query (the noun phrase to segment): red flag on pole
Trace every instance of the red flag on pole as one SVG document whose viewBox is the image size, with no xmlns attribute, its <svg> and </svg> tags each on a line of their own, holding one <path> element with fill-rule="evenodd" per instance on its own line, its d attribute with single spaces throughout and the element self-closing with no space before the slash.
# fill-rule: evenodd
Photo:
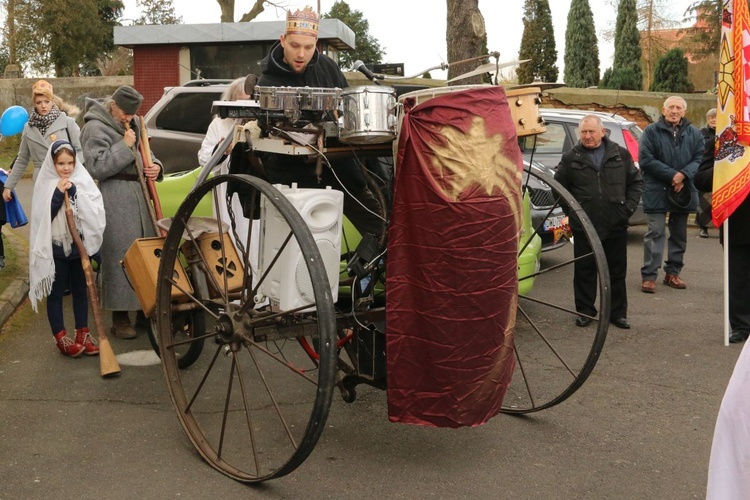
<svg viewBox="0 0 750 500">
<path fill-rule="evenodd" d="M 747 0 L 732 0 L 724 5 L 722 20 L 722 29 L 718 92 L 715 161 L 712 201 L 713 222 L 718 228 L 742 202 L 750 191 L 750 150 L 746 147 L 750 142 L 750 12 L 748 8 Z"/>
</svg>

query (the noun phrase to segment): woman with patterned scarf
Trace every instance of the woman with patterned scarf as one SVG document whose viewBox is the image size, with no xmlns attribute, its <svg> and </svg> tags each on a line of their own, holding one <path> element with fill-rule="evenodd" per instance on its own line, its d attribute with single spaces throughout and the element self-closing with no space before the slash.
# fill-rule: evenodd
<svg viewBox="0 0 750 500">
<path fill-rule="evenodd" d="M 32 87 L 33 107 L 28 122 L 24 127 L 19 151 L 3 190 L 3 199 L 9 202 L 12 198 L 12 191 L 21 179 L 31 160 L 34 164 L 34 181 L 37 176 L 51 144 L 58 140 L 66 140 L 72 143 L 77 153 L 81 153 L 80 130 L 74 118 L 79 112 L 78 108 L 65 102 L 53 94 L 53 87 L 46 80 L 39 80 Z"/>
</svg>

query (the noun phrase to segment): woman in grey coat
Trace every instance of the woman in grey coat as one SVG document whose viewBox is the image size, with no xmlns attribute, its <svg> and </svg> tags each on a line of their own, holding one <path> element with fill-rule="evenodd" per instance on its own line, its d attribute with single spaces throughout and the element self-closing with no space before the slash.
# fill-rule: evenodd
<svg viewBox="0 0 750 500">
<path fill-rule="evenodd" d="M 24 126 L 19 151 L 3 190 L 3 199 L 9 202 L 12 198 L 12 191 L 21 179 L 30 162 L 34 162 L 34 180 L 35 180 L 51 144 L 58 140 L 68 140 L 79 154 L 81 150 L 80 131 L 74 117 L 79 112 L 78 108 L 66 103 L 61 99 L 53 94 L 53 87 L 46 80 L 39 80 L 32 87 L 33 108 L 29 120 Z"/>
<path fill-rule="evenodd" d="M 86 168 L 99 183 L 108 223 L 103 236 L 100 292 L 102 309 L 112 310 L 112 331 L 118 338 L 135 338 L 136 332 L 129 315 L 129 311 L 140 311 L 141 307 L 120 263 L 126 252 L 137 238 L 155 237 L 153 224 L 150 217 L 148 205 L 139 181 L 136 165 L 140 135 L 140 120 L 135 116 L 143 98 L 136 90 L 128 86 L 120 86 L 111 97 L 103 100 L 86 99 L 84 121 L 81 137 Z M 142 169 L 146 177 L 156 180 L 161 176 L 161 166 L 152 154 L 151 162 Z"/>
</svg>

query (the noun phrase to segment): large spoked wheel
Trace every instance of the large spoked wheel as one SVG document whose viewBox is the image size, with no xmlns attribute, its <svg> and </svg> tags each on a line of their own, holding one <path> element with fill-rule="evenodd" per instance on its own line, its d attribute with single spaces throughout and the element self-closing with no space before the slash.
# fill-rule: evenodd
<svg viewBox="0 0 750 500">
<path fill-rule="evenodd" d="M 564 401 L 579 389 L 592 372 L 604 345 L 609 323 L 610 289 L 608 266 L 601 243 L 588 217 L 573 196 L 550 176 L 531 169 L 524 184 L 537 220 L 531 231 L 522 237 L 519 254 L 519 291 L 514 352 L 516 364 L 512 382 L 503 401 L 502 411 L 508 413 L 530 413 L 551 407 Z M 589 315 L 592 323 L 584 328 L 576 325 L 577 312 L 573 292 L 573 278 L 576 266 L 595 286 L 595 302 L 598 313 Z M 536 271 L 524 273 L 520 264 L 523 258 L 527 259 L 531 248 L 539 244 L 542 233 L 547 238 L 560 238 L 557 242 L 568 242 L 541 254 Z"/>
<path fill-rule="evenodd" d="M 243 482 L 258 482 L 282 476 L 297 468 L 312 451 L 324 427 L 332 399 L 336 370 L 336 323 L 329 280 L 318 246 L 299 213 L 279 190 L 259 178 L 242 175 L 220 175 L 206 181 L 190 193 L 171 222 L 160 264 L 157 295 L 157 323 L 163 370 L 169 392 L 182 427 L 200 454 L 210 465 L 230 477 Z M 201 311 L 206 322 L 202 330 L 189 338 L 175 335 L 174 320 L 185 311 Z M 180 353 L 186 345 L 207 339 L 202 354 L 193 364 L 180 370 Z M 224 195 L 228 184 L 241 189 L 247 205 L 247 219 Z M 180 263 L 192 270 L 190 280 L 181 278 Z M 311 357 L 303 347 L 315 343 L 317 356 Z M 211 213 L 218 214 L 224 224 L 219 224 Z M 261 221 L 252 221 L 263 211 Z"/>
</svg>

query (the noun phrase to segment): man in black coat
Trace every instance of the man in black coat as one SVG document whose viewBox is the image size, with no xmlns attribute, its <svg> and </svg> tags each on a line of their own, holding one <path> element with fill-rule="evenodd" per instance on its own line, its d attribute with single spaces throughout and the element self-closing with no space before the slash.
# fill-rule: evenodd
<svg viewBox="0 0 750 500">
<path fill-rule="evenodd" d="M 586 115 L 579 123 L 580 142 L 564 154 L 555 174 L 555 179 L 562 184 L 581 205 L 592 223 L 601 241 L 607 260 L 611 283 L 610 321 L 618 328 L 628 329 L 626 277 L 627 267 L 627 231 L 629 218 L 638 206 L 643 184 L 640 172 L 636 167 L 629 152 L 607 138 L 605 129 L 600 118 L 594 115 Z M 594 259 L 590 257 L 574 262 L 574 291 L 576 310 L 579 314 L 575 324 L 581 327 L 588 326 L 597 312 L 595 306 L 597 279 Z M 575 220 L 571 219 L 575 258 L 591 253 L 590 243 Z"/>
<path fill-rule="evenodd" d="M 704 238 L 709 238 L 708 227 L 712 220 L 711 206 L 711 192 L 704 192 L 699 189 L 699 209 L 696 215 L 696 222 L 700 227 L 699 237 Z M 714 149 L 714 144 L 716 137 L 716 128 L 717 112 L 716 108 L 712 108 L 706 114 L 706 118 L 707 126 L 700 129 L 706 143 L 704 153 L 710 149 L 712 156 Z M 713 160 L 713 156 L 710 158 Z"/>
<path fill-rule="evenodd" d="M 729 217 L 728 260 L 728 273 L 729 277 L 728 290 L 729 322 L 732 330 L 729 339 L 729 343 L 737 343 L 745 341 L 750 334 L 750 195 L 744 200 Z M 713 180 L 715 141 L 706 141 L 706 146 L 700 166 L 695 176 L 694 183 L 697 189 L 704 192 L 713 192 Z M 724 232 L 720 230 L 720 244 L 724 244 Z"/>
<path fill-rule="evenodd" d="M 317 50 L 318 15 L 308 7 L 294 12 L 288 12 L 285 32 L 271 49 L 268 55 L 261 63 L 262 73 L 257 83 L 258 86 L 278 86 L 336 88 L 346 88 L 349 84 L 334 60 Z M 264 154 L 261 158 L 268 182 L 289 185 L 296 182 L 299 188 L 312 188 L 329 186 L 344 191 L 344 212 L 361 234 L 369 233 L 379 237 L 384 227 L 380 204 L 370 189 L 359 165 L 351 157 L 331 161 L 330 168 L 324 167 L 322 174 L 318 176 L 315 163 L 309 163 L 301 159 L 279 154 Z"/>
</svg>

